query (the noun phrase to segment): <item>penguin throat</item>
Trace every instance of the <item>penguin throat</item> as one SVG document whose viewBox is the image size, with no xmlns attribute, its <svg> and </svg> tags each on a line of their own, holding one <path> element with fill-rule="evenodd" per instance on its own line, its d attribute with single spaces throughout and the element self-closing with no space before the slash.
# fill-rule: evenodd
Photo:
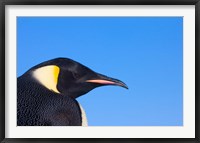
<svg viewBox="0 0 200 143">
<path fill-rule="evenodd" d="M 82 126 L 88 126 L 87 118 L 86 115 L 85 111 L 79 102 L 79 105 L 81 113 L 82 122 Z"/>
<path fill-rule="evenodd" d="M 60 70 L 60 68 L 58 66 L 54 65 L 48 65 L 50 66 L 45 66 L 37 69 L 34 71 L 33 72 L 33 76 L 37 81 L 48 89 L 57 93 L 60 93 L 57 88 L 58 78 Z"/>
</svg>

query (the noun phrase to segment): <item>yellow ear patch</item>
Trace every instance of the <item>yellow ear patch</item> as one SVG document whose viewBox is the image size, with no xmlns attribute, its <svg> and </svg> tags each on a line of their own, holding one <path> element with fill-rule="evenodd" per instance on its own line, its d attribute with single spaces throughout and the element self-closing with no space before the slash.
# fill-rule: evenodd
<svg viewBox="0 0 200 143">
<path fill-rule="evenodd" d="M 55 65 L 48 65 L 50 66 L 45 66 L 37 69 L 33 72 L 33 76 L 44 86 L 50 90 L 51 90 L 57 93 L 60 93 L 57 89 L 58 78 L 60 70 L 61 69 L 57 66 Z"/>
</svg>

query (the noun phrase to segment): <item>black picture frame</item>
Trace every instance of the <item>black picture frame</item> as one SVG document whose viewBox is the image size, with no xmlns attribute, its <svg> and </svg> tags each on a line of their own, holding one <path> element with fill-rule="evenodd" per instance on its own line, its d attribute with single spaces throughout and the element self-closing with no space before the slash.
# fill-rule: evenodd
<svg viewBox="0 0 200 143">
<path fill-rule="evenodd" d="M 0 67 L 1 71 L 0 78 L 0 89 L 1 93 L 0 98 L 0 141 L 3 143 L 20 143 L 33 142 L 42 143 L 49 142 L 47 143 L 60 142 L 67 142 L 71 143 L 80 142 L 93 142 L 104 143 L 113 142 L 117 143 L 121 142 L 130 143 L 140 143 L 147 142 L 158 143 L 162 142 L 166 143 L 170 142 L 185 143 L 195 143 L 200 142 L 200 127 L 199 123 L 200 119 L 200 102 L 199 93 L 200 95 L 199 88 L 199 71 L 200 49 L 199 51 L 200 45 L 200 0 L 0 0 L 0 14 L 1 12 L 0 21 L 0 41 L 1 45 L 0 52 Z M 87 138 L 77 139 L 73 138 L 63 139 L 55 139 L 57 138 L 52 139 L 48 138 L 44 139 L 38 138 L 31 138 L 27 139 L 21 138 L 5 138 L 5 6 L 8 5 L 195 5 L 195 74 L 195 131 L 195 138 L 192 139 L 188 138 L 128 138 L 124 139 L 122 138 L 118 139 L 112 138 L 107 139 L 101 138 Z"/>
</svg>

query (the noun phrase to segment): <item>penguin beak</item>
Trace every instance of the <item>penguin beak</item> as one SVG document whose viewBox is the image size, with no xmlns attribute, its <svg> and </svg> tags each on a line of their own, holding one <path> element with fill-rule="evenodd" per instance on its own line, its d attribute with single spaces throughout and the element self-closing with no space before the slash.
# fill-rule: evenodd
<svg viewBox="0 0 200 143">
<path fill-rule="evenodd" d="M 117 79 L 116 79 L 109 77 L 106 76 L 101 74 L 96 74 L 98 75 L 97 78 L 89 80 L 86 80 L 86 82 L 99 84 L 102 85 L 113 85 L 120 86 L 124 88 L 128 89 L 128 86 L 123 82 Z"/>
</svg>

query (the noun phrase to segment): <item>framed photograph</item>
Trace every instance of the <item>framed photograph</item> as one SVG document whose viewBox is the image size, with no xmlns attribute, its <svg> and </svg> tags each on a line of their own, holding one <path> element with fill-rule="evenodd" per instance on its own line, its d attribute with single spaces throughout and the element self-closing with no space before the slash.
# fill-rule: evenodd
<svg viewBox="0 0 200 143">
<path fill-rule="evenodd" d="M 90 141 L 107 142 L 184 142 L 191 143 L 200 142 L 199 127 L 199 92 L 198 88 L 199 40 L 199 23 L 200 5 L 199 0 L 165 1 L 141 1 L 137 0 L 129 1 L 67 1 L 69 0 L 57 2 L 52 0 L 38 2 L 16 0 L 18 1 L 1 1 L 1 65 L 1 135 L 1 142 L 86 142 Z"/>
</svg>

